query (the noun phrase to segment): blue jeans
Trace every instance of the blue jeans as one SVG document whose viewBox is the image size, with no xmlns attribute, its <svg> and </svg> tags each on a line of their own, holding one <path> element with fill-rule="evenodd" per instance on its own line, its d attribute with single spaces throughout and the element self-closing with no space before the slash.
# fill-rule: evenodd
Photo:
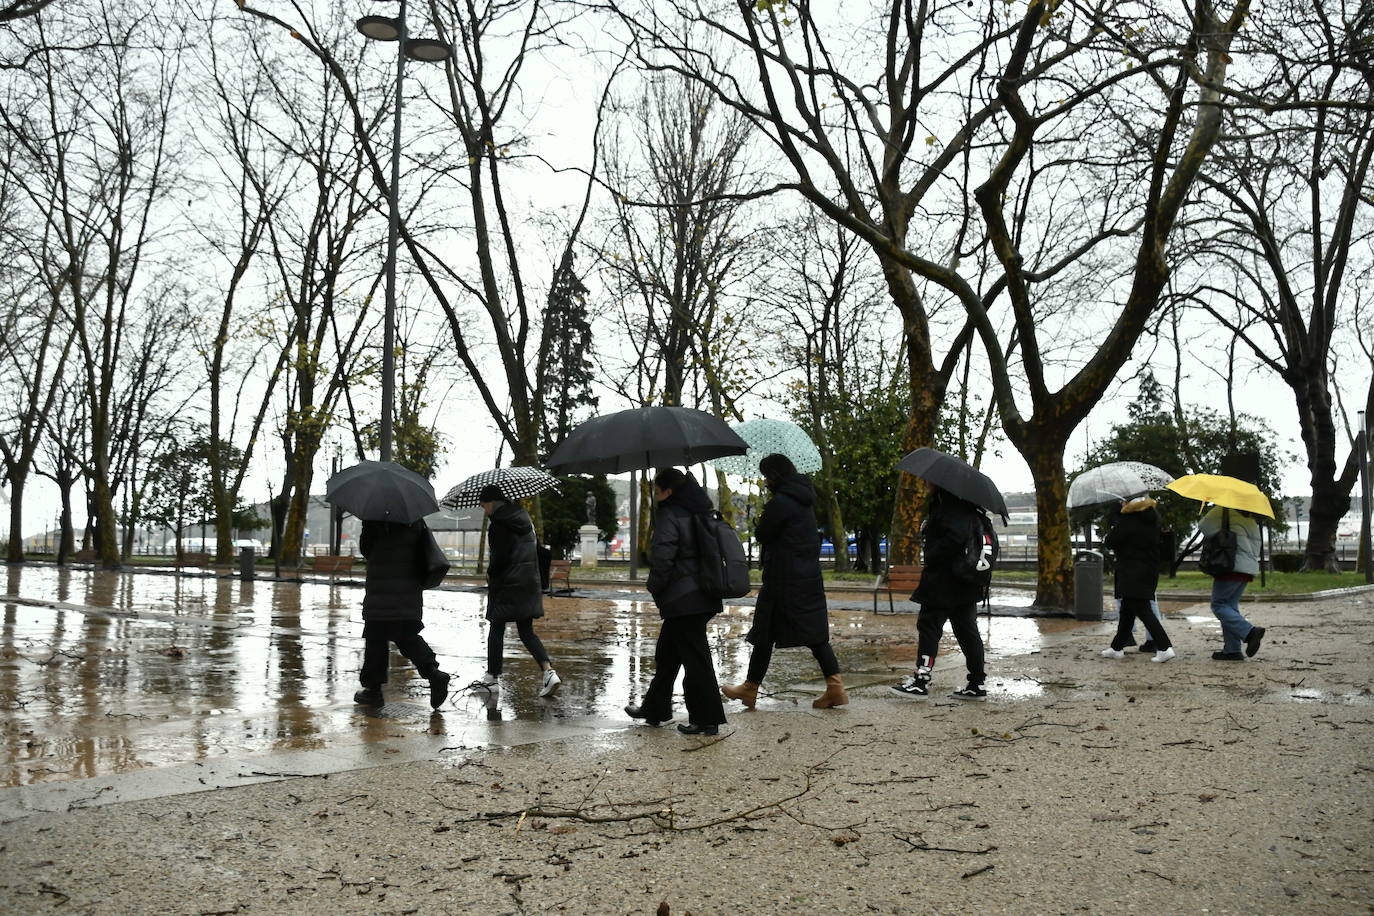
<svg viewBox="0 0 1374 916">
<path fill-rule="evenodd" d="M 1253 626 L 1241 613 L 1239 607 L 1240 600 L 1248 584 L 1246 581 L 1214 579 L 1211 596 L 1211 610 L 1221 624 L 1224 642 L 1223 652 L 1238 652 L 1242 650 L 1244 638 L 1248 635 Z"/>
</svg>

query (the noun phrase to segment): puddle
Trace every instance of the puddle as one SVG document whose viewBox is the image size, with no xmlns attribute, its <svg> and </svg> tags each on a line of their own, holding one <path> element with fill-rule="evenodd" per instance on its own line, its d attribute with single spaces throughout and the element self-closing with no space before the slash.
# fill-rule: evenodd
<svg viewBox="0 0 1374 916">
<path fill-rule="evenodd" d="M 361 588 L 349 584 L 248 582 L 225 578 L 163 576 L 37 566 L 7 567 L 6 593 L 57 606 L 0 603 L 0 742 L 0 787 L 63 780 L 268 752 L 305 752 L 375 744 L 415 735 L 450 736 L 461 744 L 473 729 L 584 728 L 590 719 L 626 724 L 621 707 L 639 698 L 649 679 L 660 619 L 646 597 L 581 597 L 545 599 L 546 616 L 535 625 L 564 682 L 555 698 L 539 698 L 539 671 L 510 627 L 501 690 L 495 695 L 463 688 L 485 670 L 485 596 L 477 590 L 427 592 L 425 636 L 453 678 L 453 693 L 438 716 L 430 713 L 426 686 L 400 656 L 394 655 L 386 707 L 371 713 L 352 704 L 361 656 Z M 915 616 L 832 611 L 833 642 L 848 684 L 866 691 L 896 680 L 915 663 Z M 979 617 L 989 657 L 1025 656 L 1091 625 L 1065 618 Z M 742 680 L 748 659 L 747 633 L 753 608 L 736 607 L 714 619 L 709 633 L 721 682 Z M 820 692 L 822 679 L 807 649 L 776 650 L 765 689 L 791 703 Z M 993 683 L 997 693 L 1034 698 L 1047 688 L 1032 679 L 1012 679 Z M 956 645 L 948 634 L 941 646 L 942 665 L 961 665 Z M 1031 601 L 1029 592 L 1007 592 L 1007 597 Z"/>
</svg>

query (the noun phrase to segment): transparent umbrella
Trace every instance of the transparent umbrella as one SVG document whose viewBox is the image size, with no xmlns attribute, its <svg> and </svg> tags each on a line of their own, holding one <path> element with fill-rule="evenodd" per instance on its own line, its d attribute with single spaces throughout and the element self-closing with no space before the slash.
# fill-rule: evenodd
<svg viewBox="0 0 1374 916">
<path fill-rule="evenodd" d="M 717 469 L 738 476 L 756 478 L 760 476 L 759 463 L 767 455 L 776 453 L 786 455 L 800 473 L 814 473 L 823 467 L 819 450 L 802 428 L 795 423 L 772 419 L 758 419 L 737 424 L 731 427 L 748 445 L 747 453 L 714 459 L 708 463 Z"/>
<path fill-rule="evenodd" d="M 1166 486 L 1175 479 L 1168 472 L 1147 463 L 1132 461 L 1122 461 L 1107 464 L 1082 472 L 1071 483 L 1067 498 L 1067 506 L 1071 508 L 1129 499 Z"/>
</svg>

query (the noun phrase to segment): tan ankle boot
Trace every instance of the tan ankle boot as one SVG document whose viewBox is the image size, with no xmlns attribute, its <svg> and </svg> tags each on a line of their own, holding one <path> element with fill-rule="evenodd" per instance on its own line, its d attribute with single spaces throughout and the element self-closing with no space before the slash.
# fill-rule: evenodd
<svg viewBox="0 0 1374 916">
<path fill-rule="evenodd" d="M 759 684 L 747 680 L 736 686 L 728 685 L 722 686 L 721 691 L 723 695 L 730 699 L 738 700 L 747 708 L 751 709 L 755 707 L 759 688 Z"/>
<path fill-rule="evenodd" d="M 813 700 L 812 708 L 823 709 L 846 705 L 850 702 L 848 696 L 844 689 L 841 678 L 839 674 L 826 677 L 826 688 L 825 693 Z"/>
</svg>

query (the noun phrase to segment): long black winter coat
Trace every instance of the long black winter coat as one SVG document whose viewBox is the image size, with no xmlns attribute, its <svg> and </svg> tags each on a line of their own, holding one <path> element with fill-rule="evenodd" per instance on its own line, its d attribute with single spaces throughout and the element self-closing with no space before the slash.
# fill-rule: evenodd
<svg viewBox="0 0 1374 916">
<path fill-rule="evenodd" d="M 1153 499 L 1143 498 L 1128 503 L 1118 512 L 1113 512 L 1109 519 L 1110 528 L 1104 539 L 1104 547 L 1114 553 L 1116 560 L 1114 595 L 1118 598 L 1141 599 L 1154 599 L 1159 576 L 1161 521 Z"/>
<path fill-rule="evenodd" d="M 515 503 L 504 502 L 494 510 L 489 518 L 488 539 L 490 554 L 487 573 L 488 589 L 486 619 L 495 622 L 509 622 L 543 617 L 541 579 L 533 524 L 527 512 Z"/>
<path fill-rule="evenodd" d="M 359 543 L 360 552 L 367 561 L 362 617 L 366 621 L 388 621 L 421 620 L 423 615 L 423 591 L 427 568 L 429 533 L 423 521 L 407 524 L 363 520 Z"/>
<path fill-rule="evenodd" d="M 976 604 L 982 597 L 981 586 L 975 581 L 959 577 L 954 571 L 954 564 L 965 552 L 971 534 L 980 523 L 978 507 L 939 489 L 931 503 L 931 509 L 922 530 L 923 546 L 923 565 L 921 581 L 910 599 L 924 605 L 949 608 Z"/>
<path fill-rule="evenodd" d="M 698 583 L 700 564 L 693 515 L 712 512 L 713 506 L 698 483 L 691 481 L 674 488 L 672 495 L 659 504 L 655 516 L 649 563 L 650 569 L 646 584 L 663 618 L 720 613 L 723 609 L 722 600 L 705 596 Z"/>
<path fill-rule="evenodd" d="M 829 641 L 828 615 L 820 562 L 820 537 L 814 513 L 815 491 L 809 479 L 799 474 L 793 474 L 779 481 L 755 528 L 755 535 L 762 549 L 762 584 L 758 594 L 752 627 L 747 639 L 753 645 L 769 640 L 777 647 L 809 646 Z"/>
</svg>

